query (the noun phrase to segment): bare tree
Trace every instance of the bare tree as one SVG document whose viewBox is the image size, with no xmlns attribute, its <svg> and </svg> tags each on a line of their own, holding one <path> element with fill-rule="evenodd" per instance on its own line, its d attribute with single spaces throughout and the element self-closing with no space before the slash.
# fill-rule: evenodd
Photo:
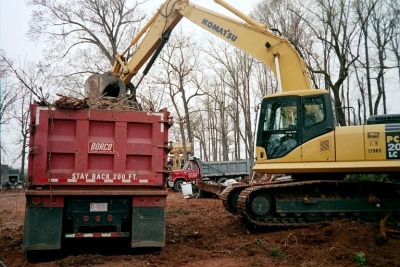
<svg viewBox="0 0 400 267">
<path fill-rule="evenodd" d="M 16 92 L 11 90 L 4 90 L 4 88 L 7 88 L 8 82 L 7 75 L 8 77 L 9 70 L 7 62 L 11 62 L 11 60 L 7 59 L 5 54 L 3 50 L 0 50 L 0 56 L 2 60 L 0 60 L 0 95 L 1 99 L 0 100 L 0 159 L 1 165 L 3 162 L 3 154 L 6 152 L 3 146 L 2 138 L 4 126 L 8 124 L 10 117 L 7 115 L 15 100 L 17 96 Z"/>
<path fill-rule="evenodd" d="M 207 54 L 213 59 L 209 63 L 209 67 L 213 70 L 218 80 L 213 87 L 214 91 L 209 90 L 209 94 L 219 105 L 218 112 L 227 113 L 230 117 L 233 128 L 229 130 L 229 124 L 226 124 L 226 120 L 222 121 L 223 115 L 220 116 L 221 119 L 219 129 L 224 135 L 232 132 L 231 142 L 229 138 L 221 137 L 223 155 L 227 156 L 229 142 L 234 143 L 233 156 L 236 159 L 242 158 L 242 146 L 245 152 L 244 158 L 254 158 L 254 146 L 253 123 L 251 107 L 254 99 L 254 94 L 259 89 L 253 89 L 252 85 L 253 71 L 256 60 L 252 57 L 240 50 L 232 47 L 225 43 L 211 41 Z"/>
<path fill-rule="evenodd" d="M 358 110 L 358 118 L 359 122 L 365 123 L 367 119 L 367 114 L 366 112 L 367 108 L 366 104 L 369 94 L 368 95 L 368 90 L 365 88 L 367 83 L 366 81 L 367 79 L 364 74 L 364 73 L 358 70 L 357 66 L 356 69 L 355 73 L 357 84 L 359 85 L 360 97 L 357 102 Z"/>
<path fill-rule="evenodd" d="M 20 163 L 20 179 L 24 178 L 25 163 L 27 152 L 28 140 L 29 134 L 30 110 L 29 105 L 32 103 L 34 95 L 36 97 L 38 102 L 43 105 L 48 105 L 49 94 L 44 94 L 44 90 L 38 84 L 42 81 L 46 80 L 43 76 L 42 72 L 37 70 L 35 65 L 25 62 L 18 62 L 19 66 L 15 66 L 14 62 L 5 57 L 5 55 L 0 55 L 3 61 L 6 65 L 9 71 L 9 75 L 13 77 L 16 82 L 7 86 L 7 91 L 11 92 L 10 95 L 12 100 L 9 104 L 9 108 L 7 112 L 8 120 L 15 122 L 18 128 L 18 135 L 15 136 L 14 143 L 16 145 L 20 148 L 19 153 L 14 153 L 12 157 L 14 162 L 19 161 Z"/>
<path fill-rule="evenodd" d="M 388 68 L 386 61 L 387 59 L 387 52 L 388 46 L 393 37 L 395 23 L 397 22 L 390 9 L 388 5 L 381 4 L 376 6 L 372 13 L 372 27 L 374 31 L 374 37 L 370 38 L 372 43 L 374 44 L 377 50 L 378 62 L 378 67 L 376 80 L 377 88 L 378 93 L 374 105 L 373 115 L 378 114 L 378 109 L 380 105 L 380 101 L 383 100 L 383 111 L 386 115 L 387 111 L 386 101 L 385 84 L 385 72 Z"/>
<path fill-rule="evenodd" d="M 398 1 L 389 1 L 389 8 L 392 12 L 392 15 L 395 21 L 394 26 L 394 32 L 391 41 L 391 46 L 393 54 L 397 62 L 398 75 L 399 81 L 400 83 L 400 2 Z"/>
<path fill-rule="evenodd" d="M 343 86 L 345 81 L 349 75 L 349 68 L 353 66 L 358 57 L 358 50 L 353 51 L 353 44 L 358 42 L 359 35 L 357 25 L 352 19 L 352 8 L 350 0 L 316 0 L 313 6 L 308 8 L 309 13 L 312 14 L 314 23 L 308 20 L 306 22 L 321 44 L 323 48 L 323 58 L 315 58 L 314 62 L 316 67 L 313 71 L 314 73 L 321 74 L 325 77 L 326 88 L 332 92 L 336 105 L 338 116 L 338 120 L 341 125 L 346 125 L 345 113 L 343 103 Z M 316 22 L 319 24 L 314 24 Z"/>
<path fill-rule="evenodd" d="M 4 52 L 0 49 L 0 82 L 1 80 L 0 88 L 1 100 L 0 119 L 0 123 L 3 131 L 3 126 L 8 124 L 11 118 L 7 116 L 10 109 L 18 96 L 18 90 L 7 89 L 12 87 L 12 81 L 8 77 L 11 71 L 10 67 L 13 63 L 12 60 L 7 58 Z"/>
<path fill-rule="evenodd" d="M 208 92 L 213 107 L 212 114 L 207 115 L 213 117 L 214 117 L 214 128 L 216 135 L 216 142 L 215 147 L 220 147 L 220 153 L 218 153 L 216 160 L 220 160 L 229 161 L 230 144 L 234 141 L 230 138 L 230 132 L 236 129 L 236 122 L 232 122 L 229 115 L 229 112 L 234 112 L 235 114 L 237 110 L 230 98 L 225 92 L 226 88 L 223 84 L 223 81 L 218 80 L 214 78 L 214 82 L 212 88 L 214 89 Z M 219 73 L 223 76 L 225 74 Z M 231 127 L 233 123 L 235 126 Z"/>
<path fill-rule="evenodd" d="M 238 66 L 234 64 L 235 58 L 232 47 L 228 44 L 219 42 L 212 41 L 211 39 L 207 54 L 214 60 L 208 61 L 208 66 L 213 72 L 212 86 L 208 87 L 207 93 L 214 106 L 215 119 L 213 128 L 219 134 L 214 140 L 219 142 L 214 145 L 216 147 L 220 147 L 223 160 L 229 160 L 229 144 L 232 140 L 235 145 L 234 149 L 236 158 L 240 157 L 240 151 L 241 143 L 239 139 L 240 138 L 240 134 L 238 130 L 239 126 L 238 92 L 237 88 L 239 88 Z M 229 139 L 228 133 L 232 131 L 233 135 Z M 233 125 L 233 129 L 229 129 L 229 125 Z M 230 123 L 228 120 L 227 115 L 229 116 Z M 208 116 L 213 116 L 213 113 Z"/>
<path fill-rule="evenodd" d="M 279 91 L 278 85 L 275 77 L 272 71 L 264 64 L 260 62 L 258 62 L 254 67 L 254 77 L 256 81 L 256 85 L 253 88 L 254 93 L 258 103 L 264 96 L 269 94 L 276 93 Z"/>
<path fill-rule="evenodd" d="M 140 23 L 145 17 L 145 13 L 139 10 L 139 6 L 147 1 L 107 0 L 76 0 L 68 1 L 46 0 L 29 0 L 28 2 L 34 9 L 30 25 L 29 34 L 32 40 L 46 40 L 46 58 L 41 67 L 53 75 L 52 80 L 62 83 L 64 91 L 69 85 L 76 92 L 83 88 L 82 83 L 82 76 L 92 73 L 100 73 L 110 69 L 114 61 L 114 57 L 118 50 L 127 47 L 131 39 L 140 27 Z"/>
<path fill-rule="evenodd" d="M 20 84 L 21 95 L 15 103 L 12 111 L 11 112 L 11 117 L 16 121 L 19 128 L 19 134 L 14 141 L 15 145 L 20 146 L 20 152 L 16 154 L 14 160 L 20 162 L 20 168 L 19 181 L 24 180 L 25 176 L 26 158 L 28 150 L 28 140 L 30 132 L 29 124 L 30 120 L 30 112 L 29 105 L 31 104 L 33 97 L 32 91 L 31 91 L 22 84 Z"/>
<path fill-rule="evenodd" d="M 274 32 L 287 38 L 305 59 L 309 65 L 311 62 L 310 58 L 315 57 L 314 48 L 315 44 L 315 40 L 313 32 L 309 28 L 306 21 L 310 19 L 307 11 L 304 7 L 304 3 L 302 1 L 280 0 L 274 0 L 270 1 L 263 1 L 259 2 L 254 10 L 251 14 L 256 20 L 268 26 Z M 314 84 L 317 84 L 316 77 L 309 77 L 313 80 Z"/>
<path fill-rule="evenodd" d="M 204 102 L 205 106 L 207 123 L 206 127 L 208 134 L 207 140 L 208 144 L 207 150 L 209 151 L 210 159 L 215 160 L 219 159 L 220 144 L 221 144 L 219 137 L 219 130 L 221 125 L 218 119 L 218 116 L 216 112 L 216 106 L 215 102 L 208 92 L 207 97 Z M 209 88 L 213 87 L 215 83 L 215 77 L 213 77 L 212 85 Z"/>
<path fill-rule="evenodd" d="M 364 60 L 360 59 L 358 60 L 364 68 L 365 70 L 367 93 L 368 106 L 369 114 L 372 115 L 373 113 L 373 98 L 372 94 L 371 73 L 370 53 L 369 40 L 369 27 L 371 19 L 371 14 L 376 5 L 378 1 L 377 0 L 361 1 L 355 1 L 355 8 L 358 18 L 360 29 L 363 35 L 360 39 L 364 42 Z M 363 99 L 363 106 L 365 111 L 367 110 L 365 103 L 365 96 L 364 92 L 361 88 L 363 88 L 362 83 L 359 83 L 360 85 L 360 92 Z M 360 77 L 360 73 L 356 72 L 358 82 L 361 82 Z M 364 113 L 364 122 L 366 119 L 366 111 Z M 359 70 L 357 66 L 355 70 Z"/>
<path fill-rule="evenodd" d="M 170 40 L 160 57 L 163 67 L 162 74 L 155 78 L 155 81 L 166 88 L 169 93 L 177 118 L 182 140 L 183 147 L 186 147 L 186 141 L 190 142 L 193 147 L 193 134 L 190 115 L 193 108 L 190 108 L 190 102 L 195 100 L 198 96 L 203 95 L 201 88 L 202 87 L 201 72 L 198 64 L 199 54 L 198 56 L 199 50 L 189 36 L 184 36 L 181 30 L 177 32 L 178 37 Z M 184 150 L 183 156 L 187 159 L 186 151 Z"/>
<path fill-rule="evenodd" d="M 398 24 L 399 18 L 399 14 L 396 10 L 394 1 L 384 1 L 370 0 L 368 1 L 355 1 L 355 8 L 359 19 L 359 23 L 362 34 L 361 40 L 364 46 L 364 56 L 358 60 L 357 72 L 361 72 L 365 71 L 367 92 L 366 96 L 368 101 L 368 107 L 364 106 L 364 110 L 368 110 L 370 115 L 378 114 L 380 110 L 387 114 L 386 87 L 385 77 L 387 71 L 391 68 L 395 68 L 399 65 L 398 56 L 398 48 L 396 52 L 396 40 L 398 37 L 396 33 L 399 28 Z M 361 77 L 360 73 L 356 73 L 357 77 Z M 360 96 L 364 97 L 362 91 Z M 360 88 L 364 85 L 360 84 Z"/>
<path fill-rule="evenodd" d="M 252 115 L 253 115 L 251 110 L 252 104 L 252 98 L 254 98 L 254 91 L 258 91 L 256 88 L 253 92 L 252 84 L 252 80 L 253 76 L 252 74 L 256 60 L 252 57 L 245 53 L 235 48 L 235 57 L 237 61 L 239 71 L 237 75 L 239 76 L 240 80 L 240 85 L 237 91 L 237 96 L 238 104 L 235 122 L 235 130 L 240 136 L 244 143 L 246 153 L 245 157 L 247 158 L 254 159 L 254 136 Z M 240 149 L 236 156 L 237 159 L 241 158 Z M 243 122 L 240 126 L 241 116 L 243 118 Z M 240 129 L 244 126 L 244 131 Z M 236 141 L 240 142 L 238 137 Z"/>
<path fill-rule="evenodd" d="M 205 161 L 209 161 L 209 154 L 207 149 L 208 147 L 208 134 L 209 132 L 207 128 L 207 116 L 202 114 L 207 112 L 199 111 L 192 114 L 191 118 L 193 129 L 193 136 L 198 140 L 199 146 L 199 151 L 198 151 L 200 158 L 204 160 Z M 202 106 L 204 106 L 204 103 L 202 103 Z"/>
<path fill-rule="evenodd" d="M 13 119 L 10 113 L 13 107 L 17 100 L 21 96 L 19 90 L 16 90 L 16 85 L 15 80 L 11 79 L 13 62 L 11 59 L 7 58 L 5 53 L 1 49 L 0 54 L 0 90 L 1 97 L 0 124 L 1 128 L 0 137 L 0 144 L 1 148 L 0 153 L 1 162 L 3 163 L 3 157 L 9 155 L 8 147 L 3 145 L 3 141 L 2 139 L 4 126 L 8 126 L 7 128 L 9 129 Z M 9 133 L 11 131 L 6 131 Z M 7 138 L 7 143 L 9 140 Z"/>
</svg>

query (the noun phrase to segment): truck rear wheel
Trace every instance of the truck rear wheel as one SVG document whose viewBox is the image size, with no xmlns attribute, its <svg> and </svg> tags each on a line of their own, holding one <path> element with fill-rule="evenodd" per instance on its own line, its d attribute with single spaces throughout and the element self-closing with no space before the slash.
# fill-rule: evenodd
<svg viewBox="0 0 400 267">
<path fill-rule="evenodd" d="M 182 191 L 182 187 L 183 181 L 181 180 L 179 180 L 175 182 L 174 187 L 174 191 L 176 192 L 180 192 Z"/>
<path fill-rule="evenodd" d="M 25 255 L 28 262 L 32 263 L 45 262 L 49 261 L 53 261 L 61 257 L 61 251 L 59 250 L 27 250 L 29 251 L 25 251 Z"/>
</svg>

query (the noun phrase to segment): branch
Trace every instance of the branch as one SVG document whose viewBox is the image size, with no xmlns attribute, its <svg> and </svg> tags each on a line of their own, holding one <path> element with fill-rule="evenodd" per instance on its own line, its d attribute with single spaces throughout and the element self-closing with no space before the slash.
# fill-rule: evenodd
<svg viewBox="0 0 400 267">
<path fill-rule="evenodd" d="M 47 102 L 49 95 L 49 94 L 44 95 L 42 87 L 36 88 L 29 86 L 28 84 L 19 73 L 18 70 L 13 67 L 12 62 L 7 59 L 4 55 L 0 54 L 0 56 L 4 61 L 10 69 L 15 75 L 18 80 L 20 81 L 23 86 L 34 94 L 38 99 L 40 104 L 45 105 L 49 105 L 49 103 Z"/>
</svg>

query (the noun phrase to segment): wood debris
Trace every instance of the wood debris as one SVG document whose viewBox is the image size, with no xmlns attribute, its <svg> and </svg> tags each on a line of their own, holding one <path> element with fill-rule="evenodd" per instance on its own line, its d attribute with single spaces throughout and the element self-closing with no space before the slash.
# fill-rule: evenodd
<svg viewBox="0 0 400 267">
<path fill-rule="evenodd" d="M 126 98 L 104 97 L 93 100 L 86 98 L 81 99 L 74 97 L 70 96 L 58 95 L 60 98 L 53 103 L 53 106 L 60 108 L 69 109 L 81 109 L 88 108 L 95 109 L 118 110 L 141 110 L 139 103 L 130 99 Z"/>
<path fill-rule="evenodd" d="M 136 101 L 125 98 L 104 97 L 98 99 L 89 101 L 89 107 L 93 109 L 98 109 L 117 110 L 141 110 L 140 106 Z"/>
<path fill-rule="evenodd" d="M 386 223 L 391 214 L 391 212 L 390 212 L 380 221 L 379 226 L 379 232 L 378 243 L 385 243 L 387 240 L 387 232 Z"/>
<path fill-rule="evenodd" d="M 57 94 L 60 98 L 53 103 L 53 105 L 59 108 L 72 109 L 79 109 L 88 108 L 87 98 L 81 99 L 75 98 L 77 97 L 65 96 Z"/>
</svg>

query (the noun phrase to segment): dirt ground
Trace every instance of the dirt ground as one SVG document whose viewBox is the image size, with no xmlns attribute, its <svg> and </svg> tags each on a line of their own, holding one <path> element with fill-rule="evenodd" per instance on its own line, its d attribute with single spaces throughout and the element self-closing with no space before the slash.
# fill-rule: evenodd
<svg viewBox="0 0 400 267">
<path fill-rule="evenodd" d="M 246 229 L 239 219 L 225 211 L 220 200 L 216 199 L 184 199 L 182 194 L 171 192 L 167 199 L 166 226 L 166 246 L 159 251 L 147 251 L 106 253 L 107 249 L 100 251 L 88 251 L 84 248 L 55 260 L 33 264 L 26 262 L 22 248 L 24 208 L 25 203 L 23 190 L 0 191 L 0 266 L 33 266 L 42 267 L 58 266 L 62 267 L 71 266 L 171 266 L 205 267 L 256 266 L 359 266 L 366 263 L 367 266 L 400 266 L 400 239 L 389 235 L 387 242 L 378 242 L 378 226 L 359 222 L 348 222 L 342 221 L 325 224 L 314 224 L 307 228 L 268 232 L 252 232 Z M 360 258 L 355 263 L 355 254 Z"/>
</svg>

